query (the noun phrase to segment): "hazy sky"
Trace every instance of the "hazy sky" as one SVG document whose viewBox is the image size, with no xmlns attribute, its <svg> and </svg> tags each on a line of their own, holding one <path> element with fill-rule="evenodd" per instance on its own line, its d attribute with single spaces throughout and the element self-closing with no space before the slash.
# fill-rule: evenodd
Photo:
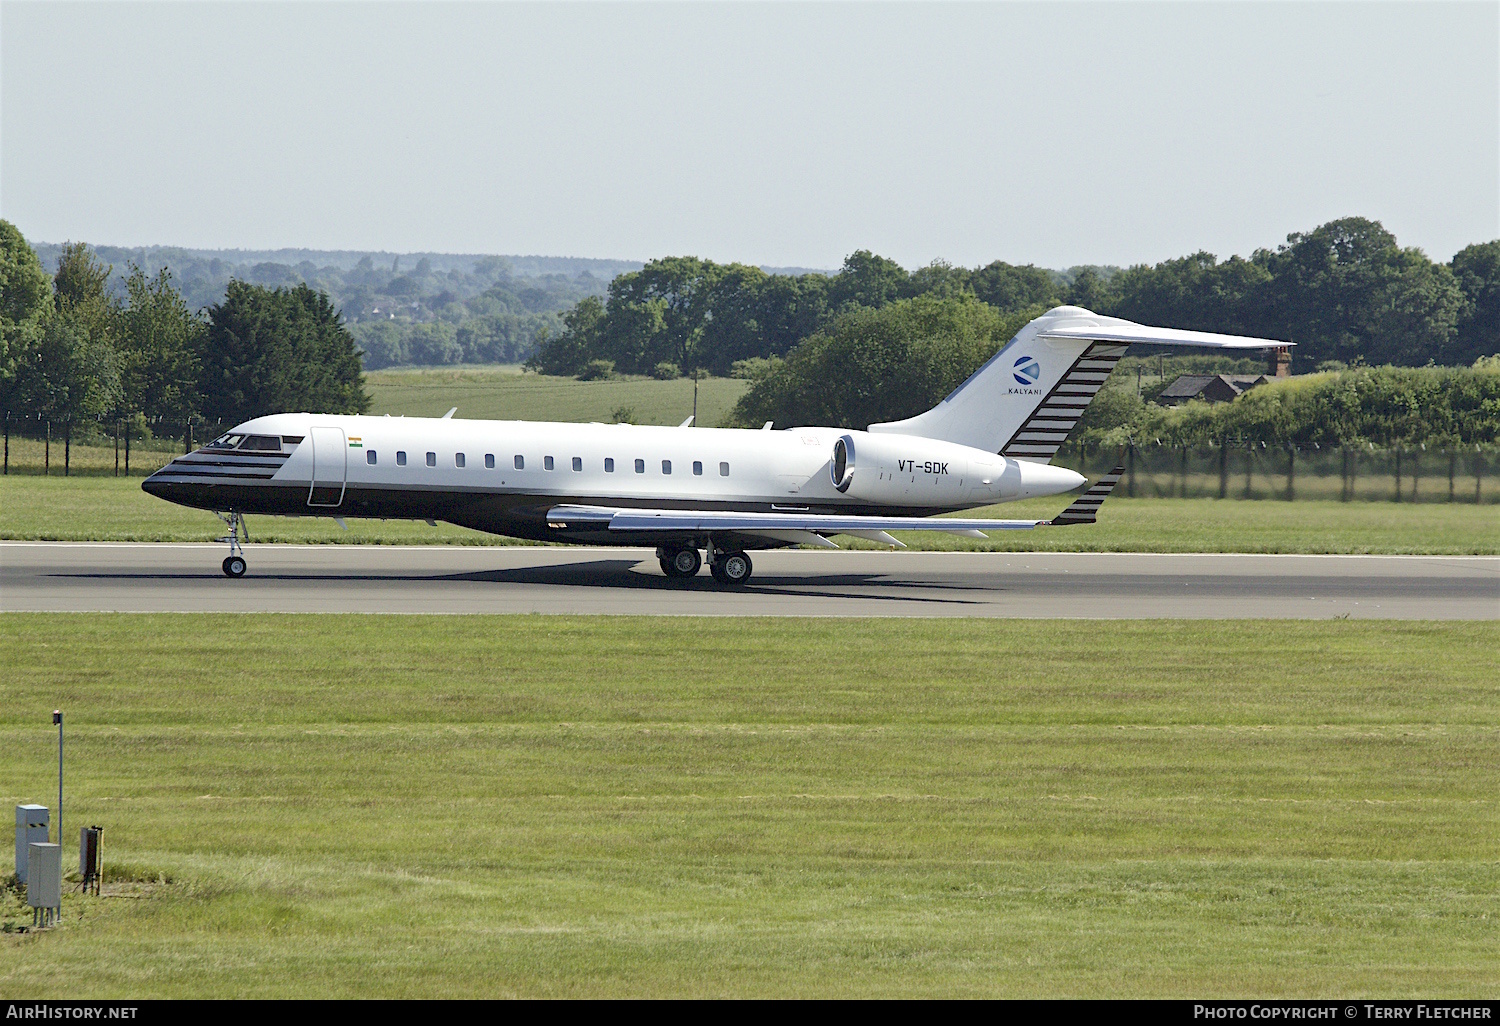
<svg viewBox="0 0 1500 1026">
<path fill-rule="evenodd" d="M 293 247 L 517 253 L 642 259 L 676 253 L 761 264 L 836 267 L 850 250 L 867 247 L 914 267 L 938 258 L 970 265 L 997 259 L 1050 266 L 1151 261 L 1202 250 L 1242 254 L 1341 215 L 1368 215 L 1443 261 L 1467 243 L 1500 237 L 1500 3 L 513 4 L 68 4 L 3 2 L 0 17 L 0 212 L 32 240 L 257 248 Z"/>
</svg>

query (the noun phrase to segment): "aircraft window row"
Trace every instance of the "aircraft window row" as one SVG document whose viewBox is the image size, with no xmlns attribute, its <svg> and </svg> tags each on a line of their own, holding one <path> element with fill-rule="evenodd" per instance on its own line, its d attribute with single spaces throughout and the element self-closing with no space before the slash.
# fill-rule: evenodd
<svg viewBox="0 0 1500 1026">
<path fill-rule="evenodd" d="M 454 466 L 463 469 L 466 465 L 466 453 L 454 453 Z M 615 459 L 606 457 L 602 463 L 606 473 L 615 473 Z M 583 472 L 583 458 L 572 457 L 571 462 L 573 472 Z M 407 455 L 405 451 L 396 451 L 396 466 L 407 466 Z M 692 474 L 701 477 L 704 473 L 702 461 L 692 461 Z M 366 455 L 368 465 L 376 465 L 378 458 L 376 449 L 368 449 Z M 645 474 L 645 459 L 634 459 L 634 471 L 638 474 Z M 495 454 L 485 454 L 484 465 L 488 470 L 496 467 Z M 662 475 L 672 475 L 672 460 L 661 460 Z M 436 452 L 426 452 L 425 460 L 427 467 L 436 467 Z M 725 477 L 730 476 L 730 466 L 728 462 L 719 462 L 719 475 Z M 525 470 L 524 456 L 514 455 L 514 469 Z M 554 470 L 554 457 L 546 456 L 543 461 L 544 469 Z"/>
</svg>

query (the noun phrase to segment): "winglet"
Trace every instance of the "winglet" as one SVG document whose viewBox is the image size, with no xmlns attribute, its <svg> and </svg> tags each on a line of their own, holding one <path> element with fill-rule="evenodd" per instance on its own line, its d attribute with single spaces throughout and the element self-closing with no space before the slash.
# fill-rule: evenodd
<svg viewBox="0 0 1500 1026">
<path fill-rule="evenodd" d="M 1122 463 L 1101 478 L 1064 511 L 1047 523 L 1051 526 L 1065 526 L 1079 524 L 1091 524 L 1096 522 L 1098 510 L 1124 475 L 1125 469 Z"/>
</svg>

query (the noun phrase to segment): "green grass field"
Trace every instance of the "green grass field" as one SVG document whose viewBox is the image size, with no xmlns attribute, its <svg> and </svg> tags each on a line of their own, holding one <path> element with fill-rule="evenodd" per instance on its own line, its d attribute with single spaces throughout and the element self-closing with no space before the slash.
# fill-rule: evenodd
<svg viewBox="0 0 1500 1026">
<path fill-rule="evenodd" d="M 576 422 L 613 421 L 616 409 L 631 408 L 636 424 L 677 425 L 693 413 L 694 382 L 686 378 L 667 381 L 639 378 L 584 382 L 571 378 L 524 374 L 514 367 L 471 368 L 457 367 L 372 372 L 366 375 L 367 389 L 373 398 L 372 415 L 440 416 L 456 405 L 459 418 L 535 420 Z M 697 424 L 706 427 L 717 427 L 749 386 L 748 380 L 709 377 L 699 382 Z"/>
<path fill-rule="evenodd" d="M 1500 507 L 1465 504 L 1424 504 L 1254 501 L 1198 499 L 1130 499 L 1115 497 L 1106 502 L 1098 525 L 994 534 L 987 542 L 911 531 L 900 535 L 913 548 L 1012 551 L 1093 551 L 1500 554 Z M 208 541 L 223 534 L 223 525 L 211 514 L 178 507 L 143 493 L 137 479 L 100 477 L 50 478 L 23 475 L 0 478 L 0 540 Z M 350 520 L 345 532 L 329 519 L 249 516 L 247 522 L 254 542 L 517 544 L 512 541 L 448 525 Z M 1072 499 L 1062 497 L 990 507 L 979 514 L 1007 518 L 1047 518 L 1062 510 Z M 838 544 L 852 548 L 877 546 L 845 537 Z"/>
<path fill-rule="evenodd" d="M 105 826 L 106 897 L 67 896 L 63 925 L 45 934 L 0 934 L 0 990 L 13 997 L 336 996 L 1492 996 L 1500 985 L 1499 626 L 1486 624 L 865 621 L 319 616 L 6 615 L 0 622 L 6 670 L 0 725 L 3 800 L 53 802 L 56 706 L 68 712 L 68 858 L 83 823 Z M 11 894 L 6 923 L 30 922 Z"/>
</svg>

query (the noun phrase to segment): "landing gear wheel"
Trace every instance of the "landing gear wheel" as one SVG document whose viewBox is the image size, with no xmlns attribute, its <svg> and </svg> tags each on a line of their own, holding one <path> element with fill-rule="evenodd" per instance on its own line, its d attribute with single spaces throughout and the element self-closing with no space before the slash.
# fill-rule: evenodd
<svg viewBox="0 0 1500 1026">
<path fill-rule="evenodd" d="M 753 572 L 753 564 L 749 556 L 742 552 L 728 552 L 718 556 L 711 568 L 714 578 L 722 584 L 733 586 L 739 586 L 747 583 Z"/>
<path fill-rule="evenodd" d="M 243 557 L 232 555 L 225 558 L 222 565 L 223 574 L 232 578 L 238 578 L 243 577 L 247 569 L 247 563 Z"/>
<path fill-rule="evenodd" d="M 695 576 L 702 567 L 702 557 L 696 548 L 684 548 L 676 550 L 659 550 L 658 555 L 660 565 L 664 574 L 669 577 L 689 579 Z"/>
</svg>

